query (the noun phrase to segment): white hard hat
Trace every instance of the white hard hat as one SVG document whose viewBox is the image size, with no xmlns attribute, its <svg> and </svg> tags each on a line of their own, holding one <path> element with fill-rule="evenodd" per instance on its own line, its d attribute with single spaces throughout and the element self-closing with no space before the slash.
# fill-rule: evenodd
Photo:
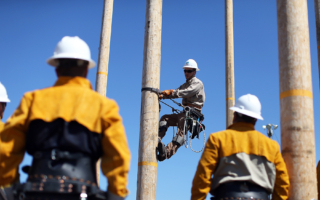
<svg viewBox="0 0 320 200">
<path fill-rule="evenodd" d="M 261 115 L 261 104 L 259 100 L 255 95 L 247 94 L 242 96 L 237 100 L 237 101 L 234 106 L 229 108 L 229 109 L 242 114 L 258 119 L 263 120 L 262 116 Z"/>
<path fill-rule="evenodd" d="M 188 59 L 185 63 L 183 67 L 183 69 L 188 68 L 193 68 L 197 70 L 195 71 L 197 71 L 201 70 L 198 68 L 197 62 L 196 64 L 195 60 L 191 59 Z"/>
<path fill-rule="evenodd" d="M 53 56 L 48 59 L 47 62 L 50 65 L 56 67 L 58 63 L 57 64 L 56 59 L 64 58 L 79 59 L 84 60 L 89 62 L 89 68 L 93 68 L 95 66 L 95 62 L 91 59 L 91 55 L 89 47 L 84 41 L 77 36 L 72 37 L 70 36 L 64 36 L 58 43 L 54 51 Z"/>
<path fill-rule="evenodd" d="M 10 99 L 9 101 L 8 96 L 5 88 L 1 83 L 0 81 L 0 102 L 10 102 Z"/>
</svg>

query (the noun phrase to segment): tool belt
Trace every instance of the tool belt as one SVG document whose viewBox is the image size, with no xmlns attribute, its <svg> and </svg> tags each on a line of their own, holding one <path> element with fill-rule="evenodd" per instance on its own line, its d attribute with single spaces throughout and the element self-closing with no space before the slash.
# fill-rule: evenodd
<svg viewBox="0 0 320 200">
<path fill-rule="evenodd" d="M 206 130 L 205 129 L 204 123 L 203 125 L 202 122 L 204 119 L 204 115 L 198 110 L 194 108 L 190 107 L 187 109 L 184 110 L 190 112 L 190 116 L 191 118 L 187 120 L 187 127 L 190 133 L 192 133 L 191 139 L 192 138 L 193 140 L 195 136 L 196 137 L 199 139 L 199 134 L 202 130 Z"/>
<path fill-rule="evenodd" d="M 60 199 L 64 198 L 69 199 L 79 199 L 82 194 L 86 195 L 90 199 L 106 199 L 105 193 L 98 188 L 96 178 L 96 160 L 94 160 L 88 155 L 81 153 L 75 153 L 67 151 L 62 151 L 55 149 L 45 152 L 34 152 L 32 165 L 28 170 L 28 178 L 26 183 L 21 186 L 20 198 L 25 199 L 52 199 L 50 198 Z"/>
<path fill-rule="evenodd" d="M 235 199 L 248 200 L 246 199 L 255 200 L 268 200 L 269 192 L 268 192 L 263 188 L 255 184 L 249 182 L 241 181 L 235 181 L 233 182 L 225 183 L 216 188 L 213 193 L 214 197 L 211 198 L 211 200 L 218 200 Z"/>
</svg>

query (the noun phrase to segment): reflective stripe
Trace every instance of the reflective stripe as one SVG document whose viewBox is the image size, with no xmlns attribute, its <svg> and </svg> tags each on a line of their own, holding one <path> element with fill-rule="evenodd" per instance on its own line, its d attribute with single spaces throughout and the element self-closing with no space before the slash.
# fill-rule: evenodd
<svg viewBox="0 0 320 200">
<path fill-rule="evenodd" d="M 235 98 L 231 97 L 227 98 L 225 99 L 227 100 L 235 100 Z"/>
<path fill-rule="evenodd" d="M 144 161 L 140 162 L 139 161 L 138 166 L 140 166 L 147 165 L 157 167 L 157 163 L 153 162 Z"/>
<path fill-rule="evenodd" d="M 97 72 L 97 74 L 102 74 L 108 76 L 108 73 L 106 72 Z"/>
<path fill-rule="evenodd" d="M 280 93 L 280 99 L 291 96 L 306 96 L 312 98 L 313 98 L 313 95 L 311 91 L 298 89 L 293 89 L 295 90 L 290 90 Z"/>
</svg>

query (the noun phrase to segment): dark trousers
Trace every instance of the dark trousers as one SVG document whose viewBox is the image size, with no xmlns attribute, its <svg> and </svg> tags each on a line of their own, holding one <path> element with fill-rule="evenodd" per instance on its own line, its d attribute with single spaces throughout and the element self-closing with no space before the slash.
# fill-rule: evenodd
<svg viewBox="0 0 320 200">
<path fill-rule="evenodd" d="M 182 112 L 178 114 L 175 114 L 163 115 L 160 120 L 161 121 L 167 121 L 168 127 L 173 126 L 177 126 L 177 132 L 176 134 L 182 137 L 184 137 L 184 131 L 183 131 L 185 120 L 185 114 L 186 113 Z M 181 146 L 174 142 L 170 142 L 166 147 L 167 153 L 167 159 L 168 159 L 175 154 L 180 147 Z M 164 130 L 160 132 L 159 133 L 159 138 L 161 139 L 166 135 L 166 131 L 168 130 Z"/>
</svg>

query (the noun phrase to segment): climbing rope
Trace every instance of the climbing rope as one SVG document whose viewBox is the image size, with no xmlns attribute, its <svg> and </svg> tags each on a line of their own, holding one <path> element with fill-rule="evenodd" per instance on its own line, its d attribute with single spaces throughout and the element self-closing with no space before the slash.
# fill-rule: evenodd
<svg viewBox="0 0 320 200">
<path fill-rule="evenodd" d="M 203 130 L 204 138 L 204 143 L 200 151 L 197 151 L 192 148 L 192 134 L 194 130 L 193 131 L 194 126 L 192 124 L 192 132 L 188 131 L 188 128 L 186 124 L 187 120 L 191 119 L 192 120 L 194 119 L 192 118 L 191 117 L 190 110 L 185 109 L 186 114 L 185 119 L 184 128 L 184 133 L 183 131 L 185 138 L 184 144 L 187 149 L 188 147 L 188 141 L 190 137 L 190 148 L 193 152 L 198 153 L 199 153 L 204 150 L 205 145 L 205 141 L 206 143 L 205 138 L 206 140 L 205 136 L 205 132 L 203 127 L 202 124 L 197 121 L 195 122 L 198 123 L 200 125 L 202 132 Z M 185 131 L 186 131 L 188 132 L 185 133 Z"/>
<path fill-rule="evenodd" d="M 168 107 L 172 108 L 172 112 L 174 113 L 175 111 L 177 114 L 181 113 L 181 111 L 177 109 L 176 109 L 168 104 L 167 104 L 164 102 L 160 100 L 158 101 L 162 103 L 163 103 L 163 104 L 168 106 Z"/>
<path fill-rule="evenodd" d="M 203 126 L 201 126 L 202 132 L 203 130 L 204 139 L 204 143 L 201 150 L 197 151 L 192 148 L 192 138 L 190 141 L 190 148 L 193 152 L 198 153 L 202 152 L 205 146 L 206 140 L 205 133 L 205 129 L 204 131 Z"/>
</svg>

